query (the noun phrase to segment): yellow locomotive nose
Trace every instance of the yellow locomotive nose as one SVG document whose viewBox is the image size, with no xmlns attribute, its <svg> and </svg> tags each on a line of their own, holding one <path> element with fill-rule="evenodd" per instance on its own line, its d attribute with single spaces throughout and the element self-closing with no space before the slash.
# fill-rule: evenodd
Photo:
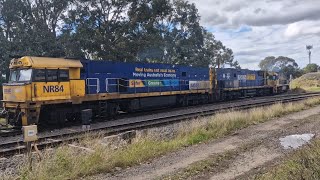
<svg viewBox="0 0 320 180">
<path fill-rule="evenodd" d="M 85 90 L 85 85 L 83 80 L 80 80 L 80 69 L 82 66 L 81 61 L 58 58 L 32 57 L 27 56 L 20 58 L 11 60 L 10 67 L 10 75 L 8 83 L 3 84 L 3 105 L 7 120 L 11 124 L 21 126 L 34 124 L 38 124 L 41 109 L 48 105 L 65 103 L 74 103 L 73 96 L 78 97 L 84 96 Z M 41 113 L 44 115 L 47 113 Z"/>
<path fill-rule="evenodd" d="M 3 99 L 4 101 L 19 102 L 26 102 L 26 101 L 31 99 L 30 95 L 30 91 L 27 90 L 30 89 L 30 85 L 25 84 L 15 85 L 11 85 L 7 84 L 3 86 Z"/>
<path fill-rule="evenodd" d="M 31 83 L 32 69 L 29 67 L 24 67 L 22 62 L 19 63 L 15 61 L 11 62 L 11 66 L 10 73 L 9 82 L 3 85 L 3 99 L 4 107 L 6 111 L 6 117 L 8 122 L 15 125 L 28 125 L 28 120 L 26 108 L 26 103 L 31 101 Z M 21 64 L 19 68 L 17 64 Z"/>
</svg>

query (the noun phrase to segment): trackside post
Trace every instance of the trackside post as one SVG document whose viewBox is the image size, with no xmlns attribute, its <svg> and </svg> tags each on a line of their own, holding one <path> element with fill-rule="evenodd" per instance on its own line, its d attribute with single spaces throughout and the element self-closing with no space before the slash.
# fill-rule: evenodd
<svg viewBox="0 0 320 180">
<path fill-rule="evenodd" d="M 27 154 L 29 166 L 30 171 L 32 168 L 32 143 L 33 143 L 38 140 L 37 131 L 38 133 L 37 126 L 38 125 L 32 125 L 28 126 L 24 126 L 22 127 L 23 135 L 23 140 L 26 144 Z"/>
</svg>

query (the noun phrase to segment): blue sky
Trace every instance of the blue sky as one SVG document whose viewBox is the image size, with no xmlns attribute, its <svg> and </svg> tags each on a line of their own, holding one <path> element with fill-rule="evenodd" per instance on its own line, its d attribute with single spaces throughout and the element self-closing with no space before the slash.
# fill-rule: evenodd
<svg viewBox="0 0 320 180">
<path fill-rule="evenodd" d="M 189 0 L 190 2 L 195 3 L 201 16 L 201 24 L 214 34 L 216 39 L 220 40 L 234 51 L 235 57 L 243 68 L 258 69 L 259 62 L 266 56 L 287 56 L 296 60 L 300 67 L 304 67 L 308 62 L 308 54 L 305 47 L 308 43 L 314 46 L 312 57 L 312 62 L 320 65 L 320 0 L 254 0 L 250 1 L 246 0 Z"/>
</svg>

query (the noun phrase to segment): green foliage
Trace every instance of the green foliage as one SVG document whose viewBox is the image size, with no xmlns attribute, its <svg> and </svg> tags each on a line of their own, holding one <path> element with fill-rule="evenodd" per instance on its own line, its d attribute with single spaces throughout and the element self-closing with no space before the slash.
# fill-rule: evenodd
<svg viewBox="0 0 320 180">
<path fill-rule="evenodd" d="M 304 73 L 306 73 L 317 72 L 319 68 L 320 67 L 316 64 L 309 64 L 304 68 L 303 69 Z"/>
<path fill-rule="evenodd" d="M 213 35 L 200 26 L 200 17 L 194 4 L 184 0 L 120 0 L 116 1 L 111 0 L 0 0 L 0 52 L 1 74 L 8 74 L 9 55 L 26 55 L 60 57 L 65 56 L 69 57 L 125 61 L 135 61 L 169 63 L 208 67 L 209 64 L 216 66 L 218 60 L 222 64 L 229 64 L 238 68 L 238 63 L 233 61 L 233 51 L 227 48 L 219 41 L 215 40 Z"/>
<path fill-rule="evenodd" d="M 283 74 L 288 78 L 289 78 L 291 74 L 294 78 L 297 77 L 301 76 L 303 74 L 301 70 L 299 69 L 298 65 L 294 59 L 288 57 L 280 56 L 276 58 L 277 57 L 271 56 L 269 56 L 264 59 L 260 61 L 259 66 L 261 70 L 271 71 L 275 72 L 279 72 Z"/>
</svg>

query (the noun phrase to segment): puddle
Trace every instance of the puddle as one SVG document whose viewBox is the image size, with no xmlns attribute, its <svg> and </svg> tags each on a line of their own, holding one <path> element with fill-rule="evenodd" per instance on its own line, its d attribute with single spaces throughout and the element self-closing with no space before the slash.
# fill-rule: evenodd
<svg viewBox="0 0 320 180">
<path fill-rule="evenodd" d="M 313 134 L 299 134 L 301 135 L 296 134 L 294 135 L 287 136 L 283 138 L 281 138 L 279 139 L 281 144 L 284 148 L 285 149 L 289 149 L 291 148 L 296 149 L 305 144 L 309 142 L 315 135 Z"/>
</svg>

